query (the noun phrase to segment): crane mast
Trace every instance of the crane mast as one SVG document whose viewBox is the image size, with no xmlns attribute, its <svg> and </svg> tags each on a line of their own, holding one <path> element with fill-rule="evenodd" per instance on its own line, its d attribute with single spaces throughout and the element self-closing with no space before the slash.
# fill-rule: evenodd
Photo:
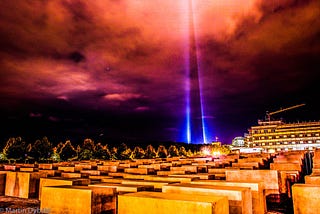
<svg viewBox="0 0 320 214">
<path fill-rule="evenodd" d="M 267 112 L 266 115 L 267 120 L 270 121 L 271 119 L 271 115 L 277 114 L 282 112 L 290 110 L 304 106 L 306 104 L 299 104 L 297 105 L 296 105 L 282 109 L 272 112 Z"/>
</svg>

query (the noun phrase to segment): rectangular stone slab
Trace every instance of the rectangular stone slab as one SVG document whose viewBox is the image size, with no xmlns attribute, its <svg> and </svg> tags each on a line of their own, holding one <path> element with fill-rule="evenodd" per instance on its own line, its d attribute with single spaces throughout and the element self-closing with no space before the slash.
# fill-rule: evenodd
<svg viewBox="0 0 320 214">
<path fill-rule="evenodd" d="M 42 190 L 40 208 L 42 210 L 49 210 L 51 214 L 59 214 L 63 213 L 74 214 L 90 214 L 111 213 L 116 214 L 116 198 L 117 194 L 115 188 L 105 188 L 82 186 L 44 186 Z"/>
<path fill-rule="evenodd" d="M 164 175 L 166 176 L 171 175 L 184 175 L 185 173 L 185 171 L 157 171 L 157 175 L 161 176 L 165 176 Z"/>
<path fill-rule="evenodd" d="M 198 195 L 227 196 L 229 203 L 229 210 L 230 214 L 252 214 L 252 195 L 249 187 L 242 187 L 220 186 L 207 185 L 193 184 L 171 184 L 162 187 L 162 192 L 167 193 L 191 194 L 195 197 Z"/>
<path fill-rule="evenodd" d="M 33 198 L 38 196 L 39 188 L 39 181 L 41 177 L 46 177 L 46 174 L 41 173 L 37 172 L 7 172 L 6 178 L 5 193 L 6 196 L 10 196 L 22 198 Z"/>
<path fill-rule="evenodd" d="M 226 170 L 226 181 L 237 181 L 258 182 L 262 182 L 263 187 L 266 191 L 266 195 L 271 194 L 279 194 L 279 184 L 278 171 L 276 170 Z"/>
<path fill-rule="evenodd" d="M 161 176 L 147 176 L 143 179 L 146 180 L 151 181 L 155 181 L 172 182 L 189 183 L 192 181 L 199 179 L 198 177 L 189 178 L 183 177 L 177 177 Z"/>
<path fill-rule="evenodd" d="M 259 182 L 230 182 L 214 180 L 198 180 L 196 181 L 192 181 L 191 184 L 213 185 L 216 186 L 233 186 L 244 187 L 248 187 L 251 189 L 252 197 L 252 204 L 253 214 L 263 214 L 267 212 L 266 202 L 266 198 L 264 194 L 264 190 L 261 183 Z"/>
<path fill-rule="evenodd" d="M 305 178 L 305 184 L 309 184 L 320 185 L 320 176 L 308 175 L 307 175 L 303 178 Z"/>
<path fill-rule="evenodd" d="M 294 184 L 292 187 L 292 196 L 293 200 L 294 212 L 296 214 L 308 214 L 319 213 L 320 207 L 320 186 L 316 185 L 308 184 Z"/>
<path fill-rule="evenodd" d="M 216 177 L 212 174 L 204 173 L 198 173 L 196 174 L 177 175 L 168 175 L 171 177 L 185 177 L 194 178 L 202 180 L 212 180 Z"/>
<path fill-rule="evenodd" d="M 81 173 L 75 173 L 67 172 L 63 172 L 62 174 L 61 172 L 61 177 L 66 178 L 81 178 Z"/>
<path fill-rule="evenodd" d="M 229 214 L 228 205 L 228 199 L 225 197 L 208 196 L 200 195 L 196 197 L 191 195 L 154 192 L 139 192 L 137 193 L 131 193 L 118 196 L 118 214 L 142 214 L 140 213 L 157 214 L 169 213 L 176 214 L 180 213 L 191 214 L 195 213 L 208 214 Z"/>
<path fill-rule="evenodd" d="M 57 177 L 52 177 L 50 178 L 40 178 L 39 191 L 39 199 L 41 199 L 41 192 L 43 187 L 46 186 L 54 186 L 77 185 L 79 186 L 84 185 L 89 185 L 91 180 L 83 178 L 81 179 L 69 179 Z"/>
<path fill-rule="evenodd" d="M 154 173 L 154 169 L 152 168 L 125 168 L 124 171 L 126 173 L 134 174 L 143 175 L 147 175 L 153 173 Z"/>
<path fill-rule="evenodd" d="M 166 185 L 176 183 L 174 182 L 169 182 L 153 181 L 139 180 L 125 179 L 123 181 L 122 179 L 122 184 L 127 184 L 144 185 L 152 185 L 154 187 L 155 191 L 162 191 L 162 187 Z"/>
<path fill-rule="evenodd" d="M 301 164 L 297 163 L 270 163 L 270 169 L 273 170 L 296 170 L 300 172 L 302 171 L 302 167 Z"/>
<path fill-rule="evenodd" d="M 150 185 L 148 186 L 144 185 L 130 184 L 123 184 L 105 183 L 97 183 L 95 184 L 91 184 L 87 186 L 98 187 L 107 187 L 116 188 L 117 192 L 120 193 L 138 192 L 143 191 L 153 191 L 154 187 Z"/>
<path fill-rule="evenodd" d="M 58 170 L 65 172 L 75 172 L 75 168 L 73 167 L 60 166 L 59 168 L 58 166 Z"/>
</svg>

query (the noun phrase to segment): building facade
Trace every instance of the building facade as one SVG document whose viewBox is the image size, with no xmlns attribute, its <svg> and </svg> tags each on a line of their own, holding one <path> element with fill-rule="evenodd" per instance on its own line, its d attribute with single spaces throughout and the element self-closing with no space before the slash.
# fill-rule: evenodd
<svg viewBox="0 0 320 214">
<path fill-rule="evenodd" d="M 253 126 L 248 130 L 249 132 L 245 137 L 245 144 L 247 148 L 261 148 L 265 151 L 275 151 L 302 150 L 311 150 L 316 148 L 320 148 L 320 122 L 307 122 L 289 123 L 285 123 L 279 119 L 275 121 L 258 121 L 258 126 Z"/>
</svg>

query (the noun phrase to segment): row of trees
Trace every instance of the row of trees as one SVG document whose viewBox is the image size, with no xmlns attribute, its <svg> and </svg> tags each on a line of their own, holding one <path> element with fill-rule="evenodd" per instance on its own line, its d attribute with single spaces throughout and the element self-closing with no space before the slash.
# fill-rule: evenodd
<svg viewBox="0 0 320 214">
<path fill-rule="evenodd" d="M 68 140 L 64 143 L 61 142 L 54 147 L 47 137 L 43 137 L 41 140 L 37 140 L 32 144 L 27 144 L 20 136 L 15 138 L 10 138 L 0 154 L 0 162 L 9 162 L 13 161 L 18 162 L 45 162 L 52 161 L 85 160 L 97 159 L 110 160 L 140 159 L 143 158 L 162 158 L 180 156 L 191 156 L 198 152 L 196 151 L 186 150 L 184 146 L 170 145 L 168 149 L 164 145 L 159 145 L 157 149 L 150 145 L 148 145 L 144 150 L 142 147 L 136 146 L 133 148 L 128 147 L 124 142 L 117 146 L 110 147 L 108 144 L 104 145 L 100 143 L 95 144 L 92 139 L 85 139 L 82 144 L 75 147 L 72 144 L 70 140 Z"/>
</svg>

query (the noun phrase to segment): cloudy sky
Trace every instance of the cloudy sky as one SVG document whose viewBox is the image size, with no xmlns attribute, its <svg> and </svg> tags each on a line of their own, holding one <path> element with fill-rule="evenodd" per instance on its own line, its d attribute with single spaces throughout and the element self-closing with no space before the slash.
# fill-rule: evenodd
<svg viewBox="0 0 320 214">
<path fill-rule="evenodd" d="M 187 0 L 97 0 L 93 1 L 79 0 L 16 0 L 0 2 L 0 116 L 2 123 L 1 140 L 14 136 L 53 136 L 63 139 L 75 137 L 112 138 L 131 140 L 142 140 L 147 139 L 181 141 L 186 141 L 186 98 L 189 34 L 189 12 Z M 243 135 L 249 127 L 256 124 L 258 119 L 264 119 L 266 111 L 272 111 L 302 103 L 306 106 L 277 115 L 290 122 L 300 120 L 320 120 L 319 96 L 320 58 L 320 0 L 193 0 L 193 8 L 194 28 L 199 66 L 199 74 L 203 108 L 203 115 L 210 140 L 218 137 L 223 143 L 231 143 L 232 138 Z"/>
</svg>

